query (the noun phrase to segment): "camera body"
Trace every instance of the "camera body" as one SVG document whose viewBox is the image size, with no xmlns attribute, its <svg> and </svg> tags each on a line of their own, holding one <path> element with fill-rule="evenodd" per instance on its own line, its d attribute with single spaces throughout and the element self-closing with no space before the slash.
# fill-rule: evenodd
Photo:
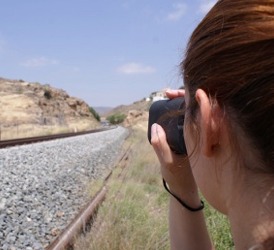
<svg viewBox="0 0 274 250">
<path fill-rule="evenodd" d="M 185 107 L 185 102 L 183 97 L 179 97 L 177 98 L 157 101 L 152 104 L 149 110 L 148 133 L 148 139 L 151 144 L 151 128 L 152 124 L 156 123 L 162 126 L 166 134 L 167 141 L 172 151 L 177 154 L 183 155 L 187 155 L 183 132 L 184 117 Z"/>
</svg>

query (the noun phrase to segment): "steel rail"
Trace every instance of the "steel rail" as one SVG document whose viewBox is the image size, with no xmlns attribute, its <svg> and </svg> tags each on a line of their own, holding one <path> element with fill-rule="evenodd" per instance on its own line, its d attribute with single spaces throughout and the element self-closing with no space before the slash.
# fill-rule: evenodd
<svg viewBox="0 0 274 250">
<path fill-rule="evenodd" d="M 105 128 L 101 128 L 92 130 L 77 132 L 73 132 L 58 134 L 42 136 L 34 137 L 19 138 L 17 139 L 4 140 L 0 141 L 0 149 L 3 148 L 17 146 L 25 144 L 29 144 L 34 143 L 51 140 L 64 138 L 93 133 L 101 132 L 116 128 L 116 126 L 110 126 L 112 127 Z"/>
<path fill-rule="evenodd" d="M 107 192 L 107 183 L 112 175 L 113 171 L 112 169 L 109 174 L 104 178 L 104 182 L 102 187 L 96 194 L 92 200 L 86 205 L 84 209 L 80 211 L 76 217 L 72 221 L 54 241 L 47 246 L 45 250 L 56 250 L 73 249 L 73 246 L 75 238 L 79 233 L 83 232 L 86 226 L 90 223 L 91 219 L 95 217 L 97 211 L 104 200 L 106 196 Z M 128 160 L 130 149 L 131 151 L 131 144 L 121 155 L 118 160 L 114 166 L 115 169 L 118 165 L 124 161 Z M 123 165 L 122 172 L 125 167 Z"/>
<path fill-rule="evenodd" d="M 105 186 L 103 186 L 100 191 L 96 194 L 95 198 L 87 205 L 69 225 L 53 242 L 53 243 L 46 247 L 46 250 L 56 250 L 67 249 L 67 248 L 72 246 L 73 242 L 73 240 L 77 234 L 85 228 L 88 222 L 92 219 L 96 212 L 98 208 L 105 198 L 107 190 Z"/>
</svg>

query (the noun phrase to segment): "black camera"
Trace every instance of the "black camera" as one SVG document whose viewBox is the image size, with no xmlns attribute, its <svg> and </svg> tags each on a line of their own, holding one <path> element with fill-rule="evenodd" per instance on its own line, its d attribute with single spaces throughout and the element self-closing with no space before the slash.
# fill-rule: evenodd
<svg viewBox="0 0 274 250">
<path fill-rule="evenodd" d="M 167 141 L 171 149 L 174 153 L 182 155 L 186 155 L 187 153 L 184 139 L 183 130 L 184 118 L 185 106 L 185 102 L 183 97 L 179 97 L 177 98 L 157 101 L 152 104 L 149 110 L 148 133 L 148 139 L 151 144 L 151 128 L 152 124 L 156 123 L 162 126 L 166 134 Z"/>
</svg>

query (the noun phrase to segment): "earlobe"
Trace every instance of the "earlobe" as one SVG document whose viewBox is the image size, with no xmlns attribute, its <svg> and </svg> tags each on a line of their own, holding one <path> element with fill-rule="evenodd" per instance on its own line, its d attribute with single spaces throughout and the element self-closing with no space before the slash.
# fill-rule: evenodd
<svg viewBox="0 0 274 250">
<path fill-rule="evenodd" d="M 212 157 L 214 154 L 216 146 L 219 142 L 219 127 L 216 118 L 218 119 L 218 117 L 215 113 L 217 112 L 216 107 L 212 107 L 210 100 L 208 96 L 203 89 L 198 89 L 195 96 L 197 103 L 198 101 L 199 109 L 199 114 L 200 132 L 201 134 L 200 139 L 201 149 L 203 154 L 207 157 Z"/>
</svg>

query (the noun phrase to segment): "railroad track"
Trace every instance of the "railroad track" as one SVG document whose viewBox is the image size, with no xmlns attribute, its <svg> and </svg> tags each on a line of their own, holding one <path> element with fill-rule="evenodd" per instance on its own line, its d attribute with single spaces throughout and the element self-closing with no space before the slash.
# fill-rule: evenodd
<svg viewBox="0 0 274 250">
<path fill-rule="evenodd" d="M 86 233 L 86 229 L 89 224 L 90 226 L 90 222 L 94 219 L 99 208 L 105 199 L 107 193 L 108 187 L 108 182 L 112 175 L 113 171 L 112 169 L 109 174 L 105 177 L 102 185 L 95 195 L 83 208 L 76 216 L 66 228 L 57 236 L 53 242 L 46 247 L 46 250 L 56 250 L 73 249 L 74 239 L 75 241 L 76 236 L 83 232 Z M 114 168 L 120 165 L 121 169 L 121 173 L 127 165 L 128 160 L 132 145 L 129 145 L 122 153 L 118 159 L 118 161 L 114 164 Z"/>
<path fill-rule="evenodd" d="M 117 126 L 117 131 L 110 128 L 83 132 L 92 133 L 108 130 L 104 133 L 92 134 L 85 137 L 81 136 L 65 140 L 54 140 L 54 139 L 83 134 L 84 133 L 73 133 L 62 135 L 38 138 L 25 140 L 16 143 L 8 141 L 5 146 L 9 146 L 36 142 L 45 140 L 53 140 L 45 144 L 31 145 L 24 147 L 13 147 L 0 150 L 0 169 L 3 174 L 0 186 L 0 249 L 7 249 L 63 249 L 69 247 L 76 234 L 87 225 L 104 199 L 107 189 L 107 181 L 116 166 L 121 166 L 121 161 L 126 161 L 127 157 L 125 150 L 119 151 L 123 142 L 129 134 L 127 129 Z M 89 181 L 107 175 L 105 183 L 91 201 L 83 191 Z M 71 221 L 70 226 L 65 225 Z"/>
<path fill-rule="evenodd" d="M 58 134 L 42 136 L 34 137 L 20 138 L 16 139 L 4 140 L 0 141 L 0 149 L 3 148 L 21 145 L 28 144 L 45 141 L 70 137 L 87 134 L 100 132 L 105 131 L 116 128 L 116 126 L 111 126 L 111 127 L 95 129 L 93 130 L 78 132 L 73 132 Z"/>
</svg>

